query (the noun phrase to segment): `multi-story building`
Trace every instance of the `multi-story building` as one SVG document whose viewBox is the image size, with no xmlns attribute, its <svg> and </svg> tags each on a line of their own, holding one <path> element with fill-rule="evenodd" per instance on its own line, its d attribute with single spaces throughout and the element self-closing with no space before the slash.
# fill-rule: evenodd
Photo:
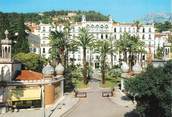
<svg viewBox="0 0 172 117">
<path fill-rule="evenodd" d="M 151 25 L 141 25 L 139 28 L 135 25 L 134 24 L 114 23 L 111 17 L 109 17 L 109 21 L 87 21 L 85 16 L 82 16 L 82 18 L 81 22 L 78 22 L 71 24 L 70 31 L 70 39 L 73 39 L 78 36 L 80 28 L 87 28 L 89 32 L 93 35 L 95 39 L 101 39 L 99 40 L 106 39 L 110 39 L 113 41 L 120 39 L 121 37 L 125 32 L 130 34 L 131 35 L 135 35 L 139 37 L 144 43 L 145 41 L 145 49 L 147 53 L 150 53 L 150 50 L 153 56 L 155 52 L 158 45 L 163 46 L 163 42 L 159 42 L 159 40 L 157 39 L 155 39 L 155 29 L 153 24 Z M 49 37 L 50 32 L 54 30 L 63 31 L 64 26 L 62 25 L 55 26 L 48 24 L 40 24 L 38 29 L 37 32 L 37 33 L 40 37 L 40 51 L 41 55 L 46 57 L 47 58 L 49 57 L 50 53 L 51 46 L 50 46 L 48 37 Z M 99 54 L 97 53 L 95 53 L 89 49 L 87 49 L 87 58 L 86 56 L 87 61 L 93 61 L 91 62 L 95 65 L 99 64 Z M 77 52 L 73 53 L 75 54 L 69 53 L 69 59 L 74 57 L 75 59 L 75 64 L 82 64 L 82 57 L 83 53 L 82 52 L 82 48 L 80 48 Z M 114 53 L 113 58 L 113 62 L 114 64 L 118 64 L 119 60 L 119 53 Z M 145 55 L 143 54 L 142 56 L 140 55 L 137 57 L 141 57 L 145 60 L 146 60 L 146 53 Z M 108 55 L 107 58 L 108 62 L 112 62 L 110 61 L 112 60 L 110 55 Z M 154 58 L 154 56 L 151 57 Z"/>
</svg>

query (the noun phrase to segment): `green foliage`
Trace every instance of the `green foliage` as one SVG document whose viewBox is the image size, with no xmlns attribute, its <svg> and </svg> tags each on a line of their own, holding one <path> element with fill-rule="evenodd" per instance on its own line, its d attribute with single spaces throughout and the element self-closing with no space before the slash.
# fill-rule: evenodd
<svg viewBox="0 0 172 117">
<path fill-rule="evenodd" d="M 60 58 L 62 61 L 63 63 L 64 61 L 64 55 L 63 57 L 64 53 L 65 49 L 66 49 L 66 45 L 65 36 L 63 32 L 55 31 L 53 32 L 51 32 L 50 36 L 49 40 L 50 38 L 50 44 L 52 45 L 51 54 L 51 59 L 55 60 Z"/>
<path fill-rule="evenodd" d="M 163 49 L 164 51 L 163 47 L 160 48 L 158 44 L 157 52 L 155 56 L 155 58 L 162 59 L 163 55 Z"/>
<path fill-rule="evenodd" d="M 50 11 L 39 13 L 25 13 L 23 14 L 24 18 L 24 21 L 27 22 L 33 22 L 39 24 L 40 22 L 48 24 L 48 23 L 52 23 L 52 18 L 54 17 L 61 16 L 65 16 L 69 13 L 72 12 L 77 14 L 78 15 L 73 17 L 74 21 L 81 21 L 81 19 L 82 15 L 86 15 L 88 21 L 103 21 L 108 20 L 108 17 L 98 12 L 92 11 L 66 11 L 62 10 L 60 11 L 56 11 L 52 10 L 54 11 Z M 19 13 L 3 13 L 5 15 L 12 21 L 9 22 L 13 22 L 17 21 Z M 1 16 L 2 13 L 0 13 L 0 16 Z M 1 18 L 2 18 L 4 17 L 0 17 L 1 20 Z M 13 19 L 10 19 L 11 18 Z"/>
<path fill-rule="evenodd" d="M 83 83 L 83 79 L 82 68 L 78 66 L 74 66 L 73 70 L 72 71 L 72 81 L 75 87 L 75 88 L 80 89 L 89 87 L 87 85 Z"/>
<path fill-rule="evenodd" d="M 42 56 L 32 53 L 19 53 L 15 55 L 14 58 L 14 59 L 19 61 L 23 63 L 24 69 L 27 69 L 40 72 L 42 71 L 43 64 L 45 63 L 45 59 L 43 58 L 40 57 Z"/>
<path fill-rule="evenodd" d="M 81 28 L 78 36 L 76 40 L 73 41 L 73 44 L 74 42 L 77 46 L 81 46 L 83 49 L 87 49 L 87 47 L 91 47 L 94 43 L 93 35 L 89 33 L 87 29 L 83 28 Z"/>
<path fill-rule="evenodd" d="M 74 20 L 78 22 L 82 21 L 81 20 L 82 15 L 85 15 L 86 16 L 86 20 L 89 21 L 108 21 L 108 16 L 105 16 L 98 12 L 92 11 L 87 11 L 89 12 L 85 11 L 78 11 L 77 13 L 78 15 L 74 17 Z"/>
<path fill-rule="evenodd" d="M 13 53 L 16 54 L 20 52 L 24 52 L 25 53 L 29 52 L 29 48 L 28 39 L 25 37 L 27 36 L 25 31 L 24 18 L 22 14 L 21 14 L 19 18 L 18 24 L 17 27 L 16 32 L 18 32 L 18 36 L 16 40 L 17 41 L 15 45 L 14 43 L 14 46 Z"/>
<path fill-rule="evenodd" d="M 165 23 L 155 23 L 155 27 L 158 32 L 167 31 L 172 31 L 172 23 L 168 21 L 163 22 Z"/>
<path fill-rule="evenodd" d="M 125 86 L 127 90 L 131 95 L 136 96 L 137 106 L 137 110 L 140 114 L 140 115 L 148 117 L 171 117 L 172 98 L 172 83 L 171 85 L 172 77 L 172 61 L 170 61 L 163 67 L 154 68 L 151 66 L 149 66 L 145 72 L 131 79 L 126 82 Z"/>
<path fill-rule="evenodd" d="M 17 41 L 17 43 L 13 45 L 12 53 L 13 55 L 19 52 L 29 52 L 29 47 L 27 38 L 26 38 L 27 36 L 25 32 L 25 28 L 26 28 L 24 24 L 24 19 L 23 14 L 9 13 L 0 13 L 0 39 L 3 39 L 5 37 L 4 32 L 7 29 L 9 32 L 8 38 L 14 41 Z M 18 32 L 19 35 L 17 37 L 13 35 L 17 32 Z"/>
<path fill-rule="evenodd" d="M 130 34 L 126 33 L 124 33 L 119 40 L 116 41 L 115 44 L 116 49 L 121 53 L 123 53 L 123 61 L 127 62 L 127 59 L 129 58 L 130 70 L 131 70 L 135 60 L 137 54 L 144 53 L 145 53 L 144 44 L 145 44 L 144 42 L 140 40 L 138 36 L 131 36 Z M 129 53 L 129 57 L 128 56 L 127 58 L 127 53 Z"/>
<path fill-rule="evenodd" d="M 113 68 L 109 70 L 108 74 L 110 77 L 119 78 L 121 77 L 121 72 L 122 74 L 121 68 L 118 66 L 114 66 Z"/>
<path fill-rule="evenodd" d="M 124 33 L 121 38 L 121 39 L 116 41 L 116 44 L 115 44 L 117 48 L 120 52 L 124 52 L 124 51 L 137 53 L 142 52 L 144 52 L 144 48 L 143 50 L 144 46 L 144 42 L 139 39 L 140 38 L 136 36 L 132 36 L 127 33 Z"/>
<path fill-rule="evenodd" d="M 74 40 L 73 41 L 72 43 L 76 44 L 77 47 L 82 47 L 83 51 L 83 66 L 84 66 L 83 70 L 84 82 L 87 83 L 87 70 L 86 55 L 86 51 L 88 47 L 91 48 L 94 44 L 95 39 L 93 39 L 93 35 L 89 33 L 87 29 L 83 28 L 81 28 L 79 32 L 79 33 L 78 37 Z"/>
<path fill-rule="evenodd" d="M 4 33 L 6 29 L 9 29 L 9 23 L 8 18 L 4 13 L 0 12 L 0 40 L 4 39 L 5 38 L 5 34 Z"/>
<path fill-rule="evenodd" d="M 102 80 L 103 85 L 105 83 L 105 79 L 106 75 L 107 65 L 106 60 L 107 54 L 111 53 L 113 51 L 113 47 L 112 49 L 110 41 L 105 40 L 103 41 L 97 41 L 95 47 L 96 47 L 95 50 L 96 52 L 100 53 L 101 65 Z"/>
</svg>

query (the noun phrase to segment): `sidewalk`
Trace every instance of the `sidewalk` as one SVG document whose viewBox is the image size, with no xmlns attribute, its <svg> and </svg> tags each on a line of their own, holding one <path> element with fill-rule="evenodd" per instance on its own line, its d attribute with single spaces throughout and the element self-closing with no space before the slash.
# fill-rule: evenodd
<svg viewBox="0 0 172 117">
<path fill-rule="evenodd" d="M 63 100 L 51 107 L 46 108 L 45 115 L 46 113 L 46 117 L 59 117 L 69 110 L 80 101 L 79 100 L 78 98 L 74 98 L 73 94 L 71 93 L 67 94 L 65 94 Z M 18 112 L 8 112 L 4 114 L 0 114 L 0 117 L 44 117 L 44 112 L 42 108 L 38 109 L 31 110 L 21 110 Z"/>
<path fill-rule="evenodd" d="M 124 107 L 126 107 L 133 108 L 133 110 L 136 106 L 136 103 L 133 104 L 133 103 L 120 89 L 116 88 L 115 91 L 115 93 L 113 97 L 109 97 L 109 98 L 112 102 Z"/>
</svg>

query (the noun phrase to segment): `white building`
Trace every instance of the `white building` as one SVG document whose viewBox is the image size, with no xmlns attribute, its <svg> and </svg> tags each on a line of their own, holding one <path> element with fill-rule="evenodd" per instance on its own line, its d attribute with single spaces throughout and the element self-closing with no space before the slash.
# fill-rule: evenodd
<svg viewBox="0 0 172 117">
<path fill-rule="evenodd" d="M 97 39 L 112 39 L 112 41 L 118 40 L 124 33 L 125 32 L 129 33 L 131 35 L 135 35 L 139 36 L 141 40 L 145 42 L 145 49 L 147 52 L 148 53 L 150 49 L 152 54 L 153 55 L 154 55 L 154 51 L 155 52 L 158 45 L 162 45 L 163 41 L 159 41 L 159 40 L 155 38 L 155 30 L 154 25 L 142 25 L 138 31 L 136 25 L 132 24 L 113 23 L 112 19 L 113 18 L 109 17 L 109 21 L 87 21 L 85 16 L 82 16 L 82 20 L 81 22 L 77 22 L 73 24 L 71 24 L 70 37 L 71 35 L 70 39 L 72 39 L 77 36 L 78 36 L 80 28 L 84 27 L 88 29 L 91 34 L 93 34 L 94 38 Z M 50 54 L 51 45 L 50 47 L 48 36 L 49 37 L 50 32 L 55 30 L 62 31 L 63 31 L 64 26 L 63 25 L 55 26 L 48 24 L 42 24 L 42 22 L 39 26 L 39 28 L 37 31 L 37 35 L 41 36 L 40 37 L 40 54 L 45 57 L 48 58 Z M 100 64 L 95 62 L 98 61 L 99 61 L 99 54 L 95 53 L 94 54 L 91 50 L 87 50 L 87 58 L 86 56 L 87 61 L 92 61 L 93 64 Z M 75 52 L 74 57 L 72 53 L 69 53 L 69 59 L 75 57 L 75 64 L 82 64 L 82 49 L 80 48 L 78 52 Z M 119 60 L 119 55 L 117 52 L 113 57 L 113 62 L 114 64 L 118 64 Z M 112 61 L 111 60 L 110 54 L 107 59 L 108 62 Z M 142 58 L 146 60 L 146 55 L 143 55 Z M 151 57 L 155 58 L 154 57 L 154 56 Z"/>
</svg>

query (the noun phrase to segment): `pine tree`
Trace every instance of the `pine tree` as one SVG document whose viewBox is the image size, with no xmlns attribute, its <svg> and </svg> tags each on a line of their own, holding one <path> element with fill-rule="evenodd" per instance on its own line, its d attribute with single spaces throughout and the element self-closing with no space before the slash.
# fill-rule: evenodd
<svg viewBox="0 0 172 117">
<path fill-rule="evenodd" d="M 20 52 L 24 52 L 25 53 L 29 52 L 29 46 L 26 32 L 25 31 L 24 18 L 22 14 L 21 13 L 19 20 L 18 25 L 17 23 L 17 28 L 18 36 L 16 40 L 17 42 L 14 46 L 14 54 L 16 54 Z"/>
<path fill-rule="evenodd" d="M 0 40 L 5 38 L 5 34 L 4 33 L 6 29 L 9 29 L 9 23 L 8 19 L 7 14 L 5 14 L 1 12 L 0 13 Z"/>
</svg>

